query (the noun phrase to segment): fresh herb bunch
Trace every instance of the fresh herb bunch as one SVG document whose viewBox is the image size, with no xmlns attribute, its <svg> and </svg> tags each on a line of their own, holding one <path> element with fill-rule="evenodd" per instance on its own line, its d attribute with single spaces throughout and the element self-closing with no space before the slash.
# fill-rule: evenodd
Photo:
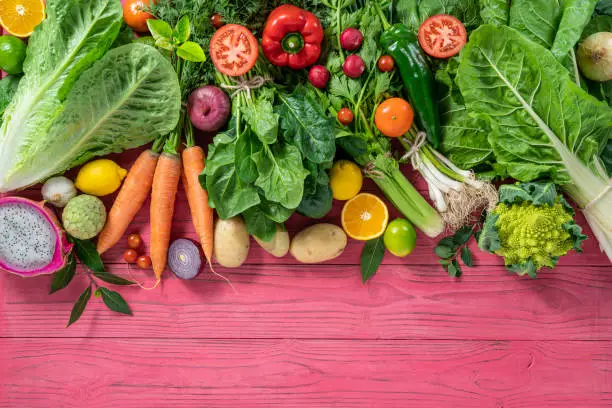
<svg viewBox="0 0 612 408">
<path fill-rule="evenodd" d="M 76 254 L 72 253 L 65 267 L 54 274 L 51 284 L 50 295 L 68 286 L 75 276 L 77 265 L 77 258 L 85 267 L 85 271 L 89 279 L 90 283 L 74 304 L 67 326 L 68 327 L 77 321 L 83 313 L 91 297 L 93 288 L 95 297 L 101 297 L 105 305 L 111 310 L 123 314 L 132 315 L 132 311 L 127 303 L 119 293 L 102 286 L 97 282 L 96 278 L 111 285 L 124 286 L 136 285 L 136 283 L 114 274 L 107 272 L 93 242 L 80 240 L 73 237 L 68 237 L 69 241 L 74 244 Z"/>
<path fill-rule="evenodd" d="M 468 267 L 473 267 L 472 255 L 467 245 L 470 239 L 475 233 L 474 227 L 470 226 L 463 226 L 457 230 L 454 234 L 441 239 L 434 249 L 435 254 L 440 258 L 438 263 L 448 272 L 449 276 L 459 278 L 462 274 L 462 270 L 459 263 L 459 259 Z"/>
</svg>

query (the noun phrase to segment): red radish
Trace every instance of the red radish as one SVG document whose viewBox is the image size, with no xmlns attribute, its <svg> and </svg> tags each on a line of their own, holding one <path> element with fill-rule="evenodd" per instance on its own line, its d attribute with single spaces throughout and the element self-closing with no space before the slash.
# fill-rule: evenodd
<svg viewBox="0 0 612 408">
<path fill-rule="evenodd" d="M 343 70 L 346 76 L 355 79 L 360 77 L 364 73 L 365 69 L 365 64 L 363 60 L 360 56 L 356 55 L 351 55 L 347 57 L 343 66 Z"/>
<path fill-rule="evenodd" d="M 194 126 L 199 129 L 206 132 L 213 132 L 218 130 L 225 126 L 230 116 L 231 110 L 231 102 L 227 94 L 223 91 L 215 86 L 208 85 L 197 89 L 191 94 L 188 100 L 188 113 L 191 121 Z"/>
<path fill-rule="evenodd" d="M 170 268 L 178 278 L 189 280 L 195 278 L 198 274 L 202 265 L 202 258 L 199 247 L 193 242 L 187 239 L 177 239 L 171 245 L 168 252 L 168 264 Z"/>
<path fill-rule="evenodd" d="M 354 51 L 358 49 L 362 45 L 364 37 L 362 33 L 358 29 L 352 28 L 346 28 L 340 36 L 340 41 L 342 48 L 348 51 Z"/>
<path fill-rule="evenodd" d="M 317 88 L 322 89 L 326 87 L 328 82 L 330 79 L 330 74 L 328 70 L 324 66 L 320 65 L 314 65 L 310 70 L 308 77 L 311 84 Z"/>
</svg>

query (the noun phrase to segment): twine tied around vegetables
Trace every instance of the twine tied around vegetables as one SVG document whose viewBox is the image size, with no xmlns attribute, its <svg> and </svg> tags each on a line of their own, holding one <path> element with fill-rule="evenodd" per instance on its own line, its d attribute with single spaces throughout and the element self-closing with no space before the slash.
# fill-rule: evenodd
<svg viewBox="0 0 612 408">
<path fill-rule="evenodd" d="M 263 87 L 266 83 L 272 81 L 272 79 L 268 77 L 259 76 L 255 76 L 249 79 L 242 77 L 238 79 L 234 79 L 234 84 L 221 84 L 221 87 L 225 89 L 234 90 L 234 92 L 229 96 L 233 99 L 238 93 L 242 92 L 246 92 L 248 99 L 251 99 L 251 89 L 257 89 Z"/>
</svg>

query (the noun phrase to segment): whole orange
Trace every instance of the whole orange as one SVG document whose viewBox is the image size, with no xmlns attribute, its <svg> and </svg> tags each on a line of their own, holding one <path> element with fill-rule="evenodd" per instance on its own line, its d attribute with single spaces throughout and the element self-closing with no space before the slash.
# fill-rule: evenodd
<svg viewBox="0 0 612 408">
<path fill-rule="evenodd" d="M 405 100 L 401 98 L 390 98 L 380 104 L 376 110 L 375 117 L 375 122 L 377 127 L 382 134 L 388 137 L 400 137 L 407 133 L 411 128 L 414 118 L 414 112 L 410 104 Z"/>
</svg>

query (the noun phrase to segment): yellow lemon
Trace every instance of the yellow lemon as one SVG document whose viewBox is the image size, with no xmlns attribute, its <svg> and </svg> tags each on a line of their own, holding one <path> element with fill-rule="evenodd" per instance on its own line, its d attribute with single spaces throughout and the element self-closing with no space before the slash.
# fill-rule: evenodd
<svg viewBox="0 0 612 408">
<path fill-rule="evenodd" d="M 363 181 L 361 170 L 355 163 L 345 160 L 339 160 L 333 166 L 330 175 L 330 184 L 334 199 L 345 201 L 351 199 L 359 193 L 362 187 Z"/>
<path fill-rule="evenodd" d="M 80 170 L 76 179 L 75 186 L 84 193 L 96 196 L 105 196 L 113 193 L 118 190 L 123 180 L 127 176 L 127 171 L 112 161 L 107 159 L 100 159 L 88 163 Z"/>
</svg>

